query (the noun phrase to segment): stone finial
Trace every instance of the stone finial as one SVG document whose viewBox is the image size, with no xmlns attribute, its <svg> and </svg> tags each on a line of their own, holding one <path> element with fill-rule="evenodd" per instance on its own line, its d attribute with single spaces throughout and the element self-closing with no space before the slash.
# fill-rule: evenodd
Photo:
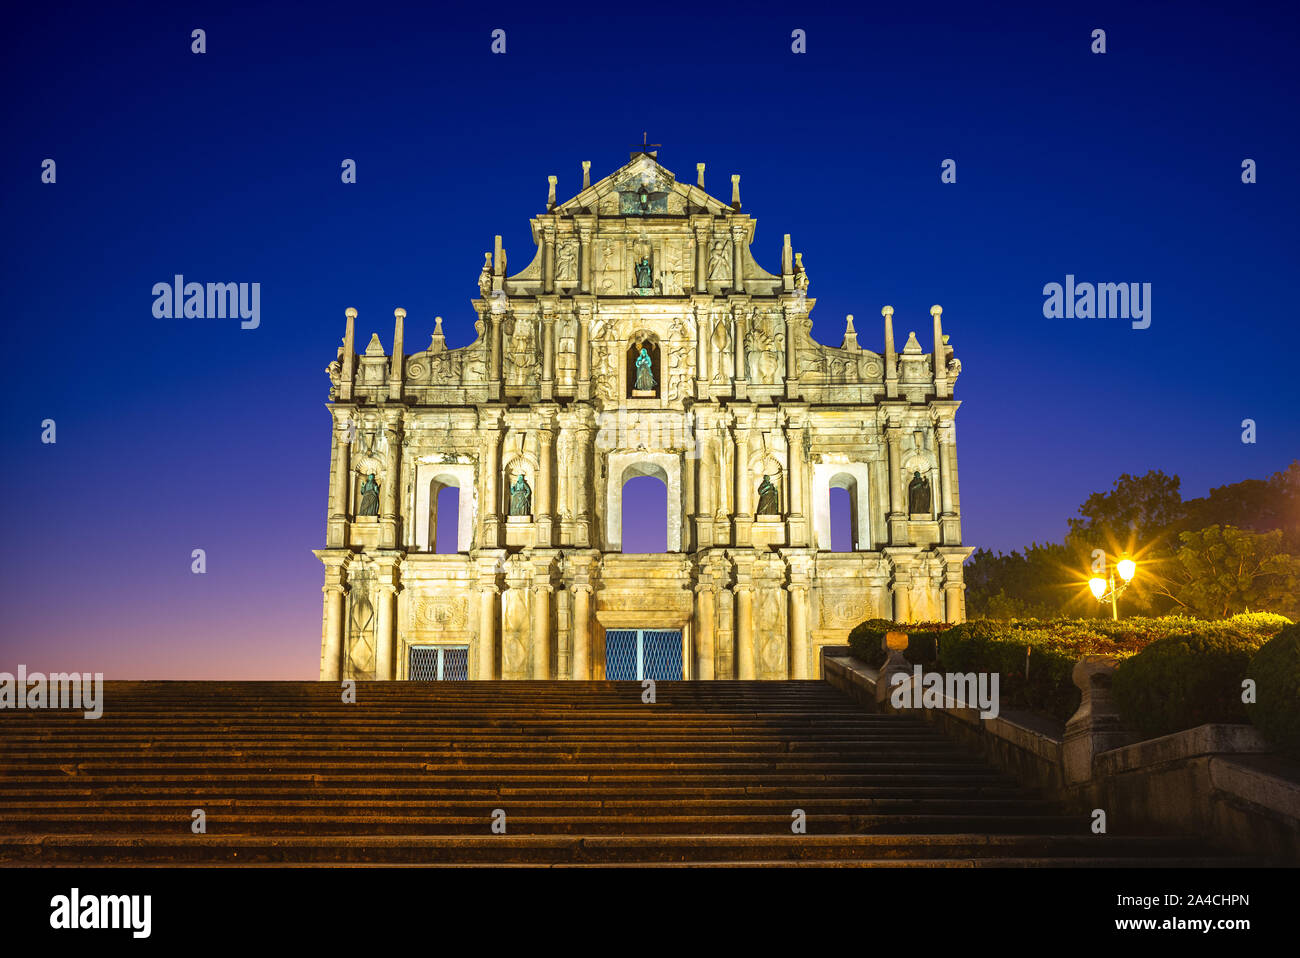
<svg viewBox="0 0 1300 958">
<path fill-rule="evenodd" d="M 889 399 L 896 397 L 898 393 L 898 378 L 897 359 L 893 323 L 894 307 L 887 305 L 882 308 L 882 315 L 884 319 L 885 362 L 886 395 Z"/>
<path fill-rule="evenodd" d="M 442 316 L 435 316 L 435 327 L 431 339 L 430 350 L 436 352 L 445 351 L 445 336 L 442 329 Z"/>
<path fill-rule="evenodd" d="M 847 314 L 846 319 L 846 328 L 843 340 L 840 349 L 859 349 L 852 314 Z"/>
<path fill-rule="evenodd" d="M 443 320 L 441 316 L 435 316 L 435 326 L 434 335 L 443 335 L 442 324 Z"/>
<path fill-rule="evenodd" d="M 789 274 L 793 272 L 793 258 L 791 240 L 791 234 L 784 234 L 782 252 L 782 270 L 783 274 Z"/>
<path fill-rule="evenodd" d="M 407 314 L 404 308 L 399 307 L 394 310 L 394 318 L 400 320 L 404 320 Z"/>
<path fill-rule="evenodd" d="M 887 305 L 882 308 L 881 312 L 882 316 L 888 320 L 891 320 L 894 313 L 894 307 Z"/>
<path fill-rule="evenodd" d="M 740 181 L 740 174 L 731 174 L 732 188 L 732 196 L 731 205 L 734 210 L 739 211 L 741 208 L 740 189 L 739 185 Z"/>
<path fill-rule="evenodd" d="M 590 173 L 591 161 L 582 161 L 583 179 L 582 178 L 583 189 L 586 189 L 590 187 Z"/>
<path fill-rule="evenodd" d="M 345 317 L 349 320 L 355 320 L 358 315 L 358 311 L 354 308 L 350 307 L 345 310 Z"/>
<path fill-rule="evenodd" d="M 706 164 L 704 163 L 696 163 L 697 175 L 697 186 L 701 189 L 705 188 L 704 176 Z"/>
<path fill-rule="evenodd" d="M 506 261 L 505 252 L 502 245 L 502 236 L 497 234 L 494 238 L 494 253 L 495 261 L 494 272 L 496 276 L 505 277 Z"/>
<path fill-rule="evenodd" d="M 1116 664 L 1115 657 L 1107 655 L 1084 655 L 1075 663 L 1071 678 L 1081 693 L 1080 707 L 1066 724 L 1062 753 L 1064 762 L 1066 783 L 1070 785 L 1081 784 L 1091 780 L 1093 761 L 1096 755 L 1128 744 L 1132 737 L 1123 725 L 1111 696 L 1111 684 Z"/>
<path fill-rule="evenodd" d="M 547 210 L 553 209 L 556 205 L 556 192 L 558 177 L 551 174 L 548 178 L 548 189 Z"/>
<path fill-rule="evenodd" d="M 934 317 L 938 318 L 942 313 L 942 307 L 939 305 L 935 305 L 930 308 L 930 314 Z"/>
<path fill-rule="evenodd" d="M 385 355 L 382 345 L 377 332 L 374 332 L 365 350 L 365 356 L 381 356 Z"/>
<path fill-rule="evenodd" d="M 887 701 L 893 689 L 892 676 L 900 673 L 909 677 L 913 671 L 904 654 L 908 643 L 908 636 L 906 632 L 888 631 L 882 639 L 882 650 L 886 652 L 886 659 L 878 671 L 875 693 L 875 699 L 878 703 Z"/>
</svg>

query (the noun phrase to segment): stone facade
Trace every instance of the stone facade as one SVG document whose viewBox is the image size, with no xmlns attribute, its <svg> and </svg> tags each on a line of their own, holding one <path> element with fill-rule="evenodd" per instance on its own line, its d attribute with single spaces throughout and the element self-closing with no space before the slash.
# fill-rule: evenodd
<svg viewBox="0 0 1300 958">
<path fill-rule="evenodd" d="M 439 317 L 427 349 L 404 353 L 404 310 L 397 309 L 392 353 L 374 335 L 359 356 L 354 345 L 355 310 L 348 309 L 344 342 L 329 370 L 333 437 L 326 548 L 315 551 L 325 566 L 321 678 L 405 678 L 410 646 L 467 646 L 471 679 L 603 679 L 605 628 L 680 629 L 687 679 L 815 678 L 821 645 L 842 642 L 853 625 L 874 616 L 907 621 L 964 619 L 960 514 L 952 391 L 960 366 L 941 331 L 941 309 L 932 308 L 933 349 L 924 352 L 914 333 L 896 350 L 892 307 L 884 307 L 884 352 L 859 347 L 851 316 L 838 349 L 812 340 L 808 275 L 785 235 L 778 272 L 768 273 L 750 253 L 756 221 L 741 211 L 738 175 L 728 204 L 704 192 L 702 164 L 696 185 L 681 184 L 647 151 L 593 185 L 560 204 L 552 177 L 546 212 L 531 219 L 536 253 L 523 270 L 510 275 L 499 236 L 478 277 L 476 341 L 449 351 Z M 668 552 L 654 555 L 622 554 L 622 490 L 629 477 L 658 476 L 668 487 Z M 830 489 L 848 489 L 852 506 L 852 552 L 831 552 Z M 438 522 L 457 524 L 460 554 L 434 553 Z M 458 488 L 459 515 L 437 516 L 438 491 Z"/>
</svg>

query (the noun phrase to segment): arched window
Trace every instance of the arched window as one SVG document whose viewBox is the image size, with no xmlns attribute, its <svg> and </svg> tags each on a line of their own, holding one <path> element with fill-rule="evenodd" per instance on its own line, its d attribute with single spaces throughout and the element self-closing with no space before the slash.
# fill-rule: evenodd
<svg viewBox="0 0 1300 958">
<path fill-rule="evenodd" d="M 431 512 L 429 541 L 435 543 L 435 552 L 442 554 L 454 554 L 460 551 L 458 522 L 459 518 L 459 504 L 460 490 L 454 486 L 444 486 L 436 490 L 431 490 L 431 499 L 436 495 L 435 507 Z M 438 516 L 447 517 L 445 522 L 438 523 Z"/>
<path fill-rule="evenodd" d="M 622 494 L 622 551 L 626 553 L 659 554 L 667 551 L 667 486 L 664 480 L 656 475 L 635 475 L 625 481 Z"/>
<path fill-rule="evenodd" d="M 831 552 L 854 552 L 854 544 L 856 523 L 854 513 L 854 494 L 847 487 L 831 487 L 829 493 Z"/>
</svg>

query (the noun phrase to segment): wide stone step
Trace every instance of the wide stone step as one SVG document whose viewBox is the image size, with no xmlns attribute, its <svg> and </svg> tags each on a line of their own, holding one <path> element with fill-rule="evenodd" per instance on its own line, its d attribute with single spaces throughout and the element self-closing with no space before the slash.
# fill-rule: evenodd
<svg viewBox="0 0 1300 958">
<path fill-rule="evenodd" d="M 127 837 L 88 834 L 40 836 L 0 834 L 0 860 L 16 864 L 141 863 L 216 863 L 336 864 L 347 863 L 436 864 L 447 862 L 502 864 L 517 862 L 572 863 L 690 862 L 699 859 L 722 862 L 881 859 L 1011 859 L 1108 857 L 1140 863 L 1164 856 L 1195 860 L 1201 853 L 1197 844 L 1174 839 L 1084 835 L 1003 835 L 981 834 L 925 835 L 648 835 L 340 836 L 326 835 L 272 837 L 195 835 L 181 836 L 154 833 Z"/>
<path fill-rule="evenodd" d="M 207 834 L 251 836 L 354 835 L 468 836 L 490 834 L 491 808 L 478 815 L 377 815 L 373 814 L 327 815 L 279 811 L 268 814 L 230 813 L 207 810 Z M 791 809 L 782 814 L 631 814 L 606 811 L 583 815 L 542 815 L 507 811 L 506 821 L 510 830 L 529 835 L 570 834 L 628 835 L 763 834 L 791 834 Z M 927 835 L 978 831 L 994 834 L 1083 834 L 1089 831 L 1089 820 L 1081 816 L 1052 815 L 898 814 L 808 814 L 805 808 L 807 834 L 894 834 Z M 30 816 L 0 813 L 0 833 L 130 835 L 169 830 L 181 835 L 191 830 L 190 812 L 159 815 L 103 811 L 88 813 L 41 813 Z"/>
</svg>

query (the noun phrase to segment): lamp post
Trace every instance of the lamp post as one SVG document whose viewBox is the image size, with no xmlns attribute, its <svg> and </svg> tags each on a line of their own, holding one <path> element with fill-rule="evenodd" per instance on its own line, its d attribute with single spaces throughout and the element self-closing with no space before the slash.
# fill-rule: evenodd
<svg viewBox="0 0 1300 958">
<path fill-rule="evenodd" d="M 1136 563 L 1126 555 L 1109 568 L 1108 577 L 1094 576 L 1089 581 L 1089 588 L 1096 599 L 1102 603 L 1110 601 L 1113 620 L 1118 620 L 1117 597 L 1129 586 L 1136 572 Z M 1115 575 L 1117 570 L 1122 581 L 1117 587 Z"/>
</svg>

